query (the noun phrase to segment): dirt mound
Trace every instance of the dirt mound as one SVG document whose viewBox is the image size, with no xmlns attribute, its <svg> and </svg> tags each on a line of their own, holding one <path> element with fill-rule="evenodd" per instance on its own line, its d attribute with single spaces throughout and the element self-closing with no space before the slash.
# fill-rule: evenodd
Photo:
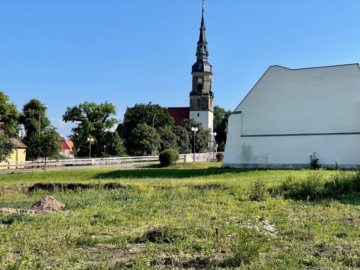
<svg viewBox="0 0 360 270">
<path fill-rule="evenodd" d="M 30 210 L 38 212 L 56 212 L 64 209 L 65 207 L 65 205 L 58 201 L 53 197 L 48 195 L 30 207 L 28 210 Z"/>
<path fill-rule="evenodd" d="M 41 213 L 56 212 L 64 209 L 65 205 L 58 201 L 53 197 L 48 195 L 39 201 L 34 204 L 29 208 L 24 209 L 4 208 L 0 208 L 0 213 Z"/>
</svg>

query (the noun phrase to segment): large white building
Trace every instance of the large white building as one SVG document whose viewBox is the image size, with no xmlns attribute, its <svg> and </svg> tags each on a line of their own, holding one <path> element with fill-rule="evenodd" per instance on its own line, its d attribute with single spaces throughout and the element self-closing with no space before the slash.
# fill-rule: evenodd
<svg viewBox="0 0 360 270">
<path fill-rule="evenodd" d="M 237 107 L 229 118 L 227 139 L 223 167 L 251 168 L 300 168 L 309 167 L 311 155 L 315 152 L 321 166 L 334 168 L 336 162 L 340 163 L 342 168 L 360 167 L 360 69 L 358 64 L 296 69 L 290 69 L 279 66 L 271 66 L 265 73 Z"/>
</svg>

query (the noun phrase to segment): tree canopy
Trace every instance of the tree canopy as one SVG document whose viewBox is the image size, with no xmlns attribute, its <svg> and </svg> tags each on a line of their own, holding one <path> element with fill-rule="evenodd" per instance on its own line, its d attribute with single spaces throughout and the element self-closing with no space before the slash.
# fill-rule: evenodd
<svg viewBox="0 0 360 270">
<path fill-rule="evenodd" d="M 226 143 L 226 139 L 227 135 L 226 133 L 227 127 L 228 117 L 233 113 L 229 110 L 226 111 L 226 110 L 218 106 L 214 106 L 214 130 L 217 134 L 215 138 L 216 142 L 220 147 L 220 151 L 222 148 L 223 150 Z"/>
<path fill-rule="evenodd" d="M 6 134 L 1 130 L 0 131 L 0 162 L 6 161 L 10 158 L 12 154 L 15 149 L 15 145 L 11 142 L 10 141 L 8 135 Z"/>
<path fill-rule="evenodd" d="M 172 127 L 172 131 L 176 136 L 176 146 L 175 150 L 182 154 L 186 154 L 191 153 L 191 148 L 192 150 L 190 143 L 190 134 L 188 130 L 182 126 L 174 126 Z"/>
<path fill-rule="evenodd" d="M 88 155 L 89 145 L 87 138 L 93 138 L 94 140 L 91 147 L 91 154 L 94 156 L 103 156 L 106 149 L 106 145 L 112 145 L 117 138 L 113 136 L 106 136 L 107 131 L 112 128 L 113 128 L 117 121 L 112 115 L 116 115 L 116 110 L 113 104 L 108 102 L 97 104 L 93 102 L 86 102 L 73 107 L 68 107 L 67 110 L 63 116 L 63 121 L 75 123 L 77 126 L 72 129 L 73 134 L 68 137 L 74 142 L 75 151 L 78 157 L 83 157 Z M 117 148 L 116 147 L 111 149 L 113 150 Z M 117 156 L 119 153 L 116 153 Z"/>
<path fill-rule="evenodd" d="M 40 134 L 39 136 L 34 136 L 28 141 L 27 150 L 27 160 L 35 160 L 41 158 L 45 159 L 45 163 L 48 158 L 59 158 L 60 152 L 62 148 L 60 143 L 61 139 L 60 135 L 57 132 L 55 127 L 50 126 L 45 128 Z"/>
<path fill-rule="evenodd" d="M 20 115 L 19 122 L 24 125 L 25 132 L 24 141 L 27 145 L 31 139 L 36 136 L 39 136 L 42 130 L 50 126 L 50 120 L 45 116 L 46 110 L 46 106 L 42 104 L 39 100 L 35 99 L 31 99 L 30 101 L 23 106 L 22 112 Z"/>
<path fill-rule="evenodd" d="M 16 107 L 13 103 L 9 103 L 9 97 L 2 92 L 0 90 L 0 121 L 4 126 L 11 134 L 15 134 L 19 129 L 19 118 L 20 114 Z"/>
<path fill-rule="evenodd" d="M 210 140 L 210 135 L 209 131 L 205 131 L 201 123 L 199 123 L 192 119 L 186 119 L 182 121 L 181 126 L 185 128 L 189 133 L 189 147 L 193 153 L 194 149 L 194 135 L 195 137 L 195 151 L 198 152 L 206 152 L 208 148 L 208 144 Z M 194 133 L 191 129 L 193 127 L 197 127 L 198 129 L 195 136 Z"/>
<path fill-rule="evenodd" d="M 167 111 L 163 109 L 160 105 L 156 105 L 149 103 L 147 104 L 135 104 L 135 106 L 127 109 L 124 118 L 124 123 L 123 123 L 126 128 L 126 132 L 123 136 L 124 143 L 127 153 L 131 155 L 133 149 L 137 149 L 137 141 L 132 138 L 136 137 L 130 135 L 133 130 L 140 124 L 145 124 L 156 129 L 168 127 L 172 127 L 174 123 L 174 120 Z"/>
<path fill-rule="evenodd" d="M 127 129 L 131 131 L 134 128 L 141 123 L 145 123 L 149 126 L 154 127 L 156 130 L 160 127 L 168 126 L 172 126 L 174 124 L 174 120 L 167 111 L 163 110 L 165 109 L 160 106 L 161 105 L 148 103 L 149 104 L 135 104 L 135 106 L 127 109 L 124 118 L 124 123 Z"/>
<path fill-rule="evenodd" d="M 163 127 L 159 127 L 157 130 L 157 132 L 160 136 L 160 149 L 159 147 L 158 151 L 161 152 L 167 149 L 172 149 L 177 150 L 177 135 L 172 132 L 172 128 L 170 126 L 167 126 Z"/>
<path fill-rule="evenodd" d="M 125 156 L 126 154 L 122 144 L 121 141 L 119 134 L 117 132 L 113 132 L 107 131 L 105 134 L 105 138 L 104 151 L 103 155 L 104 157 L 111 156 Z"/>
<path fill-rule="evenodd" d="M 129 134 L 129 138 L 132 142 L 136 142 L 133 146 L 132 148 L 128 149 L 128 154 L 132 156 L 145 156 L 150 155 L 153 149 L 159 149 L 160 147 L 160 143 L 161 141 L 160 136 L 156 131 L 156 129 L 150 126 L 149 126 L 145 123 L 140 123 L 142 124 L 138 124 L 135 128 L 131 130 Z"/>
</svg>

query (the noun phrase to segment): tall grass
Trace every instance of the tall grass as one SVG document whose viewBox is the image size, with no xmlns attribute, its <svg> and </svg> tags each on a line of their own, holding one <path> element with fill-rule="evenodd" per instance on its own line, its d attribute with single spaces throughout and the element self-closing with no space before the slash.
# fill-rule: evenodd
<svg viewBox="0 0 360 270">
<path fill-rule="evenodd" d="M 210 269 L 330 269 L 355 268 L 360 266 L 359 235 L 359 178 L 357 172 L 318 171 L 299 171 L 263 170 L 257 171 L 208 168 L 214 164 L 201 168 L 186 168 L 131 170 L 84 170 L 2 175 L 1 184 L 0 207 L 26 208 L 49 194 L 66 205 L 66 211 L 41 215 L 0 213 L 0 269 Z M 215 228 L 218 228 L 218 238 L 215 237 Z"/>
</svg>

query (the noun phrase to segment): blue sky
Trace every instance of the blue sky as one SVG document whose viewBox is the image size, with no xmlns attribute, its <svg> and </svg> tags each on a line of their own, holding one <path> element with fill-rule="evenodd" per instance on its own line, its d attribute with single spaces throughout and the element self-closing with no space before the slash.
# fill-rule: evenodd
<svg viewBox="0 0 360 270">
<path fill-rule="evenodd" d="M 189 93 L 191 89 L 191 67 L 195 60 L 196 43 L 198 39 L 201 15 L 201 0 L 21 0 L 0 0 L 0 88 L 20 110 L 31 98 L 36 98 L 48 106 L 47 115 L 63 137 L 70 134 L 71 125 L 66 125 L 60 121 L 68 106 L 75 106 L 86 101 L 98 103 L 107 101 L 113 103 L 117 110 L 116 118 L 121 120 L 127 106 L 150 102 L 166 107 L 189 106 Z M 209 45 L 209 61 L 213 66 L 213 90 L 215 94 L 214 104 L 233 111 L 269 66 L 278 65 L 293 68 L 334 65 L 360 62 L 360 28 L 358 24 L 358 14 L 360 10 L 360 0 L 205 0 L 205 11 L 206 32 Z"/>
</svg>

